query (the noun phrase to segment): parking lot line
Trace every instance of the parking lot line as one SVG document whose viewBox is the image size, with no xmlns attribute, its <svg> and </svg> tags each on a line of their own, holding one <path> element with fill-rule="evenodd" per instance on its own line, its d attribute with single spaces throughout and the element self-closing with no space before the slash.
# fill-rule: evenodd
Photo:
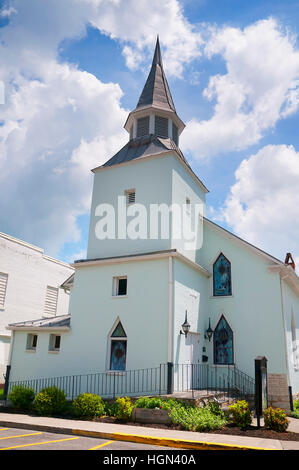
<svg viewBox="0 0 299 470">
<path fill-rule="evenodd" d="M 58 440 L 44 441 L 36 443 L 25 444 L 14 446 L 9 447 L 0 449 L 1 450 L 8 450 L 23 447 L 25 447 L 39 445 L 53 443 L 67 441 L 78 439 L 80 438 L 78 437 L 73 437 L 71 438 L 60 439 Z"/>
<path fill-rule="evenodd" d="M 90 450 L 95 450 L 102 447 L 110 444 L 114 442 L 115 441 L 109 441 L 105 443 L 104 443 L 89 449 Z"/>
<path fill-rule="evenodd" d="M 38 435 L 42 434 L 42 432 L 38 432 L 34 433 L 20 435 L 10 436 L 0 437 L 0 440 L 9 439 L 23 437 L 29 436 Z"/>
<path fill-rule="evenodd" d="M 3 431 L 9 429 L 7 428 L 0 428 L 0 431 Z"/>
</svg>

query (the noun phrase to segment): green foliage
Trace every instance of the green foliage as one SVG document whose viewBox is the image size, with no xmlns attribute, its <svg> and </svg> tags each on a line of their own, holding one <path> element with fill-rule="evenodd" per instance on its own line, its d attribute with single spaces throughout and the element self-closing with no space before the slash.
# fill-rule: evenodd
<svg viewBox="0 0 299 470">
<path fill-rule="evenodd" d="M 46 416 L 47 415 L 60 414 L 65 410 L 67 406 L 67 402 L 65 393 L 61 390 L 54 386 L 48 387 L 41 390 L 36 396 L 33 403 L 34 408 L 38 414 Z"/>
<path fill-rule="evenodd" d="M 212 401 L 211 401 L 208 403 L 208 407 L 211 413 L 217 416 L 218 416 L 223 419 L 225 418 L 225 414 L 218 402 Z"/>
<path fill-rule="evenodd" d="M 251 411 L 250 411 L 248 403 L 245 400 L 241 400 L 232 405 L 230 405 L 228 410 L 229 412 L 229 418 L 231 423 L 242 428 L 244 428 L 250 425 L 252 421 Z"/>
<path fill-rule="evenodd" d="M 163 399 L 159 397 L 140 397 L 134 404 L 135 409 L 136 408 L 143 408 L 152 409 L 156 408 L 168 410 L 182 406 L 186 406 L 182 403 L 177 400 L 173 399 Z"/>
<path fill-rule="evenodd" d="M 285 432 L 288 427 L 289 422 L 286 415 L 285 411 L 279 408 L 273 409 L 275 408 L 269 407 L 268 408 L 264 410 L 264 419 L 265 427 L 272 430 L 279 432 Z"/>
<path fill-rule="evenodd" d="M 13 386 L 8 396 L 9 401 L 10 401 L 15 408 L 20 409 L 30 409 L 32 406 L 33 401 L 35 397 L 35 394 L 33 389 L 22 385 L 17 385 Z"/>
<path fill-rule="evenodd" d="M 212 413 L 208 407 L 201 408 L 193 407 L 185 407 L 181 406 L 173 408 L 170 414 L 170 418 L 173 423 L 180 426 L 184 429 L 191 431 L 197 431 L 202 432 L 211 430 L 220 429 L 226 424 L 226 420 L 222 417 Z"/>
<path fill-rule="evenodd" d="M 295 411 L 291 412 L 291 417 L 299 419 L 299 400 L 295 400 L 294 403 L 294 410 Z"/>
<path fill-rule="evenodd" d="M 132 414 L 133 406 L 131 399 L 128 397 L 125 397 L 121 398 L 117 398 L 115 404 L 115 416 L 119 419 L 124 420 L 128 420 L 130 419 Z"/>
<path fill-rule="evenodd" d="M 104 403 L 101 397 L 97 395 L 89 393 L 83 393 L 78 396 L 73 402 L 72 411 L 75 416 L 91 418 L 104 415 L 105 413 L 105 408 Z"/>
<path fill-rule="evenodd" d="M 112 402 L 105 401 L 104 404 L 104 411 L 105 415 L 110 416 L 111 416 L 115 417 L 117 413 L 117 409 L 118 409 L 116 402 L 110 403 Z"/>
<path fill-rule="evenodd" d="M 0 400 L 3 400 L 4 393 L 4 389 L 0 389 Z"/>
</svg>

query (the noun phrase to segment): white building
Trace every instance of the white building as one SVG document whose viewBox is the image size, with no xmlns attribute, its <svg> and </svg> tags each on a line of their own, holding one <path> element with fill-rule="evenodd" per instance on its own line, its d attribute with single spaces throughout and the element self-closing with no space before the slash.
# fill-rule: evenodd
<svg viewBox="0 0 299 470">
<path fill-rule="evenodd" d="M 74 262 L 75 273 L 70 302 L 71 322 L 49 325 L 10 325 L 15 335 L 11 361 L 11 380 L 102 373 L 98 378 L 107 380 L 116 371 L 119 375 L 118 380 L 133 380 L 131 371 L 149 369 L 164 373 L 165 364 L 173 365 L 173 389 L 179 389 L 185 380 L 178 365 L 186 366 L 186 371 L 198 371 L 197 381 L 201 387 L 201 369 L 213 374 L 212 380 L 230 381 L 230 374 L 254 377 L 254 358 L 264 355 L 268 360 L 268 389 L 271 403 L 289 408 L 289 386 L 294 394 L 299 392 L 298 340 L 299 336 L 299 279 L 292 264 L 281 261 L 250 244 L 205 218 L 205 198 L 208 191 L 189 165 L 179 148 L 179 137 L 185 126 L 176 112 L 163 69 L 159 43 L 157 42 L 152 68 L 135 110 L 130 113 L 125 126 L 130 135 L 130 140 L 117 154 L 100 167 L 94 169 L 94 182 L 87 259 Z M 169 207 L 184 208 L 183 219 L 171 212 L 168 235 L 162 232 L 162 221 L 158 228 L 153 224 L 155 211 Z M 187 236 L 180 236 L 181 230 L 186 228 L 190 220 L 196 228 L 192 245 Z M 187 336 L 180 333 L 186 317 L 191 329 Z M 33 348 L 29 341 L 34 330 L 38 337 L 38 346 Z M 55 336 L 60 336 L 54 354 L 48 354 Z M 25 343 L 34 354 L 24 352 Z M 209 326 L 213 336 L 208 338 Z M 201 215 L 195 212 L 200 207 Z"/>
<path fill-rule="evenodd" d="M 59 287 L 74 271 L 70 265 L 49 257 L 45 255 L 42 249 L 0 232 L 0 383 L 4 384 L 4 376 L 8 360 L 11 332 L 6 327 L 11 323 L 21 323 L 28 319 L 33 320 L 68 314 L 69 292 Z"/>
</svg>

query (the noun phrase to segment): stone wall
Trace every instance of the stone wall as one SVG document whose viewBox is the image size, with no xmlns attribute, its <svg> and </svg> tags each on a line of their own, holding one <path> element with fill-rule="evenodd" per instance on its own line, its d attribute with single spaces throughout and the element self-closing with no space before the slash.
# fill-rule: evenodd
<svg viewBox="0 0 299 470">
<path fill-rule="evenodd" d="M 290 410 L 290 405 L 287 378 L 286 374 L 268 374 L 268 392 L 269 406 L 276 408 L 281 408 L 289 412 Z"/>
</svg>

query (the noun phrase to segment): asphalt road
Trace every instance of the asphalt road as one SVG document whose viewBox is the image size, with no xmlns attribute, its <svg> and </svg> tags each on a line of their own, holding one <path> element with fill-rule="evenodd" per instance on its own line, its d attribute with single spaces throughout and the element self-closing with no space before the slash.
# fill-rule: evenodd
<svg viewBox="0 0 299 470">
<path fill-rule="evenodd" d="M 44 432 L 33 430 L 13 428 L 8 428 L 0 427 L 0 450 L 84 450 L 109 451 L 120 450 L 133 451 L 141 450 L 145 451 L 156 450 L 175 450 L 168 447 L 151 446 L 150 445 L 100 439 L 96 438 Z"/>
</svg>

